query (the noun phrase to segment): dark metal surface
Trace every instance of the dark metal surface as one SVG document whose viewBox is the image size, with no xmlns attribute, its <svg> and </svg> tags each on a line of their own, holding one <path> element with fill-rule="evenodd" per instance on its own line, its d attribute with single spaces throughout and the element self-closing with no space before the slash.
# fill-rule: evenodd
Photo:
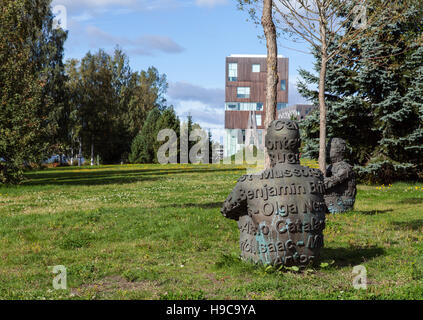
<svg viewBox="0 0 423 320">
<path fill-rule="evenodd" d="M 356 192 L 356 179 L 352 168 L 344 159 L 346 144 L 344 140 L 339 138 L 332 138 L 328 144 L 328 151 L 331 164 L 328 166 L 325 179 L 324 178 L 326 192 L 324 197 L 329 213 L 339 213 L 348 211 L 353 209 L 355 201 Z"/>
<path fill-rule="evenodd" d="M 301 142 L 297 122 L 283 119 L 274 121 L 269 126 L 266 136 L 266 145 L 271 161 L 271 168 L 254 175 L 244 175 L 238 181 L 235 187 L 224 203 L 221 211 L 224 216 L 237 221 L 240 232 L 240 241 L 241 255 L 243 259 L 265 264 L 290 266 L 295 265 L 306 265 L 316 260 L 323 245 L 323 230 L 325 226 L 325 218 L 326 208 L 323 196 L 324 190 L 324 179 L 320 170 L 301 166 L 299 160 L 299 147 Z"/>
</svg>

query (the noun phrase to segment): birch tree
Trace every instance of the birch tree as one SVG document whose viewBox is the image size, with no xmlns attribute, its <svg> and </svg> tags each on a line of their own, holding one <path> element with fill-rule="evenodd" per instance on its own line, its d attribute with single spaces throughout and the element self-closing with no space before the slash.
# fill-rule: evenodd
<svg viewBox="0 0 423 320">
<path fill-rule="evenodd" d="M 276 119 L 277 99 L 277 88 L 279 80 L 277 70 L 277 59 L 278 53 L 276 28 L 273 19 L 273 0 L 263 0 L 263 6 L 261 23 L 263 28 L 266 39 L 267 51 L 267 71 L 266 94 L 266 100 L 265 104 L 266 108 L 265 119 L 264 123 L 266 130 L 272 121 Z M 267 149 L 265 147 L 265 168 L 270 168 L 270 159 L 267 153 Z"/>
</svg>

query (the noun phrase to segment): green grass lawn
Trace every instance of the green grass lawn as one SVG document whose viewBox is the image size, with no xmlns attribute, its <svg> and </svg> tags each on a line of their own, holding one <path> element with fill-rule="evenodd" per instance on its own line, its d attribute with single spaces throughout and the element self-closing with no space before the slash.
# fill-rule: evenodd
<svg viewBox="0 0 423 320">
<path fill-rule="evenodd" d="M 293 270 L 276 271 L 272 268 L 256 267 L 239 260 L 238 233 L 236 222 L 223 217 L 220 212 L 221 204 L 245 170 L 243 166 L 215 165 L 123 165 L 125 166 L 75 167 L 50 169 L 26 173 L 28 180 L 19 187 L 0 187 L 0 299 L 308 299 L 423 299 L 423 184 L 398 183 L 388 187 L 359 185 L 355 212 L 328 216 L 321 265 L 297 272 Z M 68 290 L 53 290 L 52 281 L 55 276 L 50 267 L 63 264 L 67 269 Z M 353 289 L 353 267 L 360 264 L 366 266 L 368 278 L 368 290 Z"/>
</svg>

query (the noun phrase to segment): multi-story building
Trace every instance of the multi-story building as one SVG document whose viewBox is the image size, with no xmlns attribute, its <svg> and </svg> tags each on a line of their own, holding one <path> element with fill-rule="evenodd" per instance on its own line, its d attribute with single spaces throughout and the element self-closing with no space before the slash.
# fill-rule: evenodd
<svg viewBox="0 0 423 320">
<path fill-rule="evenodd" d="M 266 55 L 229 55 L 226 59 L 225 113 L 225 157 L 229 156 L 234 154 L 253 141 L 255 145 L 262 149 L 264 145 L 264 136 L 263 132 L 265 120 L 265 111 L 267 67 Z M 282 56 L 278 56 L 278 72 L 279 82 L 277 96 L 277 106 L 278 112 L 287 107 L 288 95 L 289 59 Z"/>
<path fill-rule="evenodd" d="M 300 121 L 306 118 L 310 113 L 310 112 L 316 108 L 316 106 L 312 105 L 308 105 L 298 104 L 286 108 L 280 111 L 279 118 L 285 118 L 290 119 L 294 118 Z"/>
</svg>

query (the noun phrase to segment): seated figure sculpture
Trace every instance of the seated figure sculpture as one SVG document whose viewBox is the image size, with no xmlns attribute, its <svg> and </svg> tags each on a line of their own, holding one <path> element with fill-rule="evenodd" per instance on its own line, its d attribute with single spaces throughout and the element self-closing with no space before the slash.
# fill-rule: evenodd
<svg viewBox="0 0 423 320">
<path fill-rule="evenodd" d="M 325 181 L 325 202 L 329 213 L 339 213 L 348 211 L 353 209 L 355 201 L 356 191 L 356 182 L 354 173 L 352 168 L 344 159 L 346 144 L 344 140 L 339 138 L 332 138 L 328 144 L 328 151 L 330 160 L 330 164 L 327 169 L 324 181 Z"/>
<path fill-rule="evenodd" d="M 282 119 L 273 121 L 269 126 L 265 138 L 265 143 L 271 162 L 270 168 L 256 174 L 242 176 L 224 203 L 221 211 L 224 216 L 237 221 L 240 232 L 240 246 L 242 259 L 266 265 L 305 266 L 318 259 L 321 247 L 323 247 L 323 230 L 325 226 L 325 218 L 326 208 L 323 196 L 324 192 L 324 179 L 320 170 L 302 166 L 300 164 L 299 147 L 301 142 L 297 122 Z"/>
</svg>

